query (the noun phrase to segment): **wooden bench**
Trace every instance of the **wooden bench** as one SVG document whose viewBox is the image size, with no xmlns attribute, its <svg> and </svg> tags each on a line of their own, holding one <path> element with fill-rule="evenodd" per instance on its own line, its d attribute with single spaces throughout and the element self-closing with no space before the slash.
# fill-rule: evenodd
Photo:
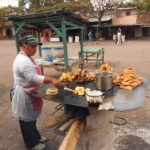
<svg viewBox="0 0 150 150">
<path fill-rule="evenodd" d="M 89 47 L 87 48 L 83 48 L 83 58 L 85 61 L 84 60 L 84 65 L 86 60 L 86 63 L 88 63 L 88 61 L 96 61 L 96 66 L 97 66 L 104 63 L 104 48 Z M 81 52 L 79 52 L 79 58 L 81 58 Z M 97 57 L 95 58 L 90 58 L 92 57 Z"/>
</svg>

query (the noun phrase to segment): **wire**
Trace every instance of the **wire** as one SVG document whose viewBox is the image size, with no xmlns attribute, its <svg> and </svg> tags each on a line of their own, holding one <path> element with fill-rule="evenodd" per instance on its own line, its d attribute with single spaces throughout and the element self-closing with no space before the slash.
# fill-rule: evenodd
<svg viewBox="0 0 150 150">
<path fill-rule="evenodd" d="M 122 123 L 111 121 L 109 122 L 117 125 L 125 125 L 127 123 L 127 119 L 120 117 L 114 117 L 114 119 L 119 119 L 124 121 Z"/>
<path fill-rule="evenodd" d="M 58 104 L 55 108 L 55 111 L 50 114 L 50 116 L 52 116 L 57 112 L 60 110 L 63 111 L 62 107 L 63 109 L 63 105 L 62 104 Z"/>
</svg>

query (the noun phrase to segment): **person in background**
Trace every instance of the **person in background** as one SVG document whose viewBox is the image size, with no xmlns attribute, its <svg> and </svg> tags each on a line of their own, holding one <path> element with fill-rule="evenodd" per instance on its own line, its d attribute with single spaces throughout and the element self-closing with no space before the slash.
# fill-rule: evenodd
<svg viewBox="0 0 150 150">
<path fill-rule="evenodd" d="M 122 45 L 122 38 L 121 29 L 119 28 L 117 32 L 117 43 L 116 44 L 118 45 Z"/>
<path fill-rule="evenodd" d="M 89 31 L 88 35 L 88 39 L 91 43 L 93 40 L 93 38 L 92 31 Z"/>
<path fill-rule="evenodd" d="M 27 149 L 36 150 L 41 150 L 45 149 L 46 145 L 43 143 L 47 140 L 46 139 L 45 137 L 41 136 L 36 126 L 37 119 L 40 113 L 41 113 L 42 105 L 42 99 L 40 98 L 35 97 L 30 91 L 41 86 L 43 84 L 47 84 L 51 83 L 57 87 L 63 87 L 63 84 L 58 80 L 54 78 L 47 76 L 45 76 L 41 75 L 41 71 L 39 66 L 36 65 L 34 59 L 31 57 L 35 55 L 35 54 L 37 50 L 37 45 L 42 43 L 38 43 L 38 42 L 34 36 L 27 34 L 29 35 L 24 35 L 20 40 L 20 46 L 22 50 L 21 51 L 16 57 L 13 63 L 13 72 L 14 84 L 12 94 L 12 111 L 13 119 L 18 120 L 25 145 L 26 145 Z"/>
</svg>

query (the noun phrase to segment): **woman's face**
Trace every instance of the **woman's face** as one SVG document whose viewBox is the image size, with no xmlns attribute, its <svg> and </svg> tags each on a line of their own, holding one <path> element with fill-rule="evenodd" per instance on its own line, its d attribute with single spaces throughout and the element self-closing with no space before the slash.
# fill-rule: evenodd
<svg viewBox="0 0 150 150">
<path fill-rule="evenodd" d="M 34 56 L 37 50 L 37 45 L 25 45 L 23 49 L 28 56 Z"/>
</svg>

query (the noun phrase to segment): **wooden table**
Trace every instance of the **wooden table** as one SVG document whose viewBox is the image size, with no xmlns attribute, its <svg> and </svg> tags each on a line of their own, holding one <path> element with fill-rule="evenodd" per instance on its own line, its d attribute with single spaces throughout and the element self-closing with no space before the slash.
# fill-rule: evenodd
<svg viewBox="0 0 150 150">
<path fill-rule="evenodd" d="M 76 66 L 81 66 L 83 63 L 83 61 L 78 59 L 79 58 L 70 58 L 68 59 L 69 65 L 67 66 L 64 65 L 64 60 L 57 62 L 52 62 L 48 64 L 40 64 L 39 66 L 42 68 L 53 68 L 57 70 L 58 71 L 64 72 L 65 71 L 71 71 L 72 68 Z"/>
</svg>

